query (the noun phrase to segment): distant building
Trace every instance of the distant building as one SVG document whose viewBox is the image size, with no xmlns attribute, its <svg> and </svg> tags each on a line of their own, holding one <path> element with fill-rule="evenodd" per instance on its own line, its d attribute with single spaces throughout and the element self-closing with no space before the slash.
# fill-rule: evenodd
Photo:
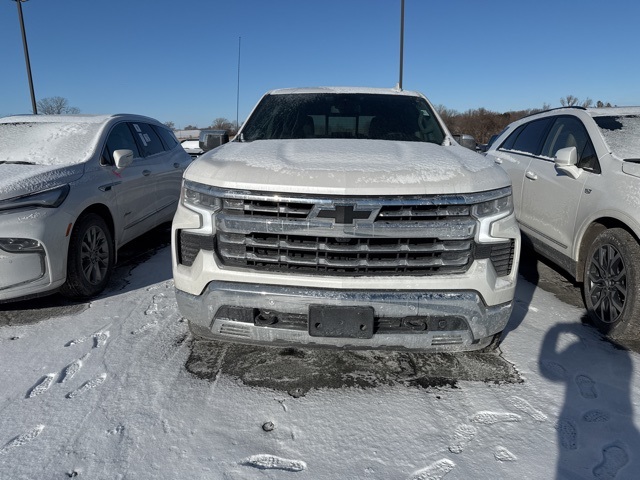
<svg viewBox="0 0 640 480">
<path fill-rule="evenodd" d="M 178 139 L 178 140 L 193 139 L 198 139 L 201 130 L 199 129 L 195 129 L 193 130 L 174 130 L 174 133 Z"/>
</svg>

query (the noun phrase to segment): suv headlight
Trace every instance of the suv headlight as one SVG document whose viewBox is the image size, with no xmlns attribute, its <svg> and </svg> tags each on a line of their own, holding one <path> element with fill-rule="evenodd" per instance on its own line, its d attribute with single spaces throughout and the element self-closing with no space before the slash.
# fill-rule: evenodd
<svg viewBox="0 0 640 480">
<path fill-rule="evenodd" d="M 42 191 L 36 193 L 8 199 L 0 201 L 0 211 L 19 209 L 36 208 L 55 208 L 61 205 L 67 197 L 70 190 L 69 185 L 63 185 L 63 186 L 48 190 Z"/>
<path fill-rule="evenodd" d="M 205 210 L 213 212 L 218 211 L 221 207 L 221 199 L 213 194 L 211 188 L 209 186 L 185 180 L 183 184 L 181 198 L 182 203 L 185 207 L 197 210 L 205 209 Z"/>
</svg>

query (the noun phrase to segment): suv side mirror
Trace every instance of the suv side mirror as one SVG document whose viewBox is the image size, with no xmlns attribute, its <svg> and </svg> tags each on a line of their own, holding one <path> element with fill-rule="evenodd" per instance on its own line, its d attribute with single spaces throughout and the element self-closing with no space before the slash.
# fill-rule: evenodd
<svg viewBox="0 0 640 480">
<path fill-rule="evenodd" d="M 115 166 L 119 169 L 123 169 L 128 166 L 133 162 L 134 155 L 132 150 L 123 149 L 113 151 L 113 155 Z"/>
<path fill-rule="evenodd" d="M 471 150 L 476 151 L 477 143 L 474 137 L 470 135 L 466 134 L 457 134 L 453 135 L 454 139 L 462 146 Z"/>
<path fill-rule="evenodd" d="M 554 161 L 557 169 L 565 173 L 575 179 L 579 177 L 582 171 L 581 169 L 577 167 L 577 151 L 576 147 L 566 147 L 557 151 Z"/>
</svg>

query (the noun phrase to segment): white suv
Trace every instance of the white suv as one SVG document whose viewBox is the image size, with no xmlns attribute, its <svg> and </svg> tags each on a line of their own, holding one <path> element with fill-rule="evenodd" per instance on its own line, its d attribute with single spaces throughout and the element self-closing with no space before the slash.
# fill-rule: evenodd
<svg viewBox="0 0 640 480">
<path fill-rule="evenodd" d="M 179 197 L 182 173 L 191 160 L 170 130 L 155 120 L 141 115 L 26 115 L 0 118 L 0 302 L 60 291 L 70 297 L 85 298 L 95 295 L 105 288 L 116 259 L 117 249 L 125 243 L 173 217 Z"/>
<path fill-rule="evenodd" d="M 173 222 L 173 269 L 178 305 L 196 335 L 236 341 L 369 348 L 403 348 L 423 350 L 476 350 L 495 345 L 510 316 L 515 290 L 520 237 L 513 210 L 509 178 L 496 164 L 456 143 L 424 96 L 414 92 L 385 89 L 321 88 L 276 90 L 264 95 L 234 140 L 197 158 L 185 172 L 181 202 Z"/>
<path fill-rule="evenodd" d="M 564 269 L 583 285 L 583 295 L 588 314 L 595 326 L 613 338 L 636 339 L 640 337 L 640 176 L 640 107 L 630 108 L 561 108 L 533 115 L 511 124 L 490 147 L 486 155 L 502 166 L 512 179 L 516 215 L 523 233 L 537 251 Z"/>
</svg>

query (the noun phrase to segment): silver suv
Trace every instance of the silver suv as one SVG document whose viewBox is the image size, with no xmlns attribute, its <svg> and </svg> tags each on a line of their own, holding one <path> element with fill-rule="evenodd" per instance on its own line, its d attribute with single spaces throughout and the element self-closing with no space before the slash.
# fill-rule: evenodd
<svg viewBox="0 0 640 480">
<path fill-rule="evenodd" d="M 584 302 L 590 318 L 596 327 L 613 338 L 638 339 L 640 335 L 640 188 L 640 107 L 632 108 L 561 108 L 533 115 L 511 124 L 489 148 L 487 156 L 502 166 L 512 179 L 516 215 L 523 233 L 537 251 L 565 270 L 583 285 Z"/>
<path fill-rule="evenodd" d="M 234 140 L 197 158 L 185 172 L 181 201 L 173 222 L 173 269 L 178 305 L 196 335 L 236 341 L 364 348 L 403 348 L 425 350 L 476 350 L 495 345 L 510 316 L 515 289 L 520 236 L 513 212 L 511 189 L 507 174 L 483 156 L 457 145 L 425 97 L 414 92 L 385 89 L 321 88 L 276 90 L 264 95 Z"/>
<path fill-rule="evenodd" d="M 171 220 L 178 202 L 182 173 L 191 160 L 170 129 L 151 118 L 135 115 L 29 115 L 0 118 L 0 302 L 60 291 L 70 297 L 85 298 L 98 294 L 107 284 L 120 246 L 160 224 Z"/>
</svg>

